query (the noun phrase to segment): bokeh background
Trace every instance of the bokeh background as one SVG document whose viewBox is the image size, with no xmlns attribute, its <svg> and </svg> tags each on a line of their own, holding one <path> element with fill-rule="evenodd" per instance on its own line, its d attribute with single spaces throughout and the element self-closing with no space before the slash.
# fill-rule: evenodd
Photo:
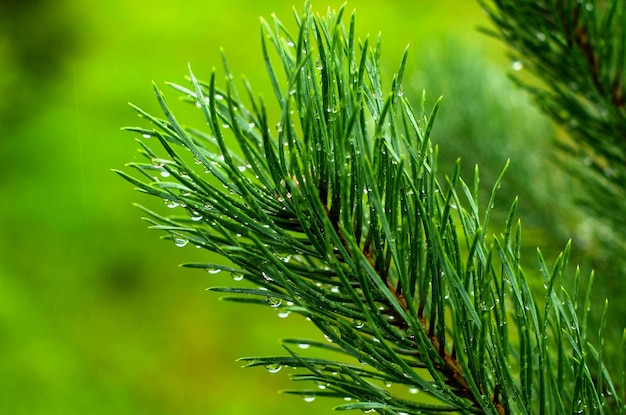
<svg viewBox="0 0 626 415">
<path fill-rule="evenodd" d="M 220 48 L 224 48 L 233 74 L 245 74 L 257 91 L 272 97 L 260 52 L 259 15 L 269 19 L 274 11 L 288 27 L 294 28 L 292 7 L 303 8 L 292 0 L 187 0 L 163 2 L 136 0 L 93 2 L 82 0 L 3 0 L 0 4 L 0 414 L 273 414 L 329 414 L 334 403 L 325 399 L 306 404 L 298 397 L 277 394 L 278 389 L 292 388 L 285 370 L 271 375 L 261 369 L 241 369 L 237 357 L 283 353 L 278 338 L 316 336 L 315 332 L 295 316 L 280 320 L 272 310 L 221 302 L 206 287 L 231 283 L 230 277 L 177 268 L 181 262 L 218 260 L 191 247 L 177 248 L 148 229 L 133 201 L 159 209 L 166 207 L 136 192 L 110 170 L 137 158 L 137 138 L 120 127 L 142 124 L 127 104 L 128 100 L 156 114 L 151 80 L 164 88 L 164 81 L 183 82 L 189 62 L 199 78 L 208 79 L 212 68 L 220 65 Z M 467 175 L 479 161 L 487 188 L 509 157 L 514 161 L 497 204 L 504 216 L 514 195 L 519 195 L 531 261 L 538 244 L 550 255 L 562 247 L 567 238 L 575 234 L 575 250 L 588 266 L 588 253 L 601 248 L 585 230 L 585 222 L 568 204 L 567 180 L 549 165 L 548 142 L 557 131 L 533 108 L 527 96 L 515 88 L 505 75 L 512 67 L 501 44 L 477 31 L 477 27 L 489 25 L 477 2 L 467 0 L 350 1 L 346 11 L 356 9 L 358 36 L 383 34 L 383 63 L 391 74 L 407 44 L 411 44 L 405 91 L 417 100 L 426 87 L 429 106 L 442 94 L 445 102 L 434 135 L 441 148 L 443 172 L 461 155 Z M 339 7 L 343 1 L 317 0 L 312 3 L 316 11 Z"/>
</svg>

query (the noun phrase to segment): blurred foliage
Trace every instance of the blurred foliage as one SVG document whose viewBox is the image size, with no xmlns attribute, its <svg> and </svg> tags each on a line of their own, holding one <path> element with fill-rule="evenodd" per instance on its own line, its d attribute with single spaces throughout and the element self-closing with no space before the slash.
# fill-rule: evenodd
<svg viewBox="0 0 626 415">
<path fill-rule="evenodd" d="M 33 0 L 26 2 L 14 0 L 5 0 L 0 5 L 0 71 L 3 75 L 0 79 L 0 93 L 5 99 L 0 101 L 0 125 L 5 129 L 32 116 L 33 111 L 45 105 L 45 97 L 49 87 L 66 68 L 68 62 L 82 47 L 79 33 L 81 29 L 79 19 L 65 3 L 58 4 L 47 0 Z M 28 82 L 22 82 L 25 78 Z"/>
<path fill-rule="evenodd" d="M 136 121 L 126 102 L 130 100 L 149 110 L 156 109 L 149 82 L 179 80 L 191 61 L 199 76 L 220 63 L 219 48 L 224 47 L 234 74 L 244 73 L 260 92 L 271 93 L 260 63 L 258 16 L 275 12 L 287 23 L 293 2 L 240 0 L 228 2 L 190 0 L 162 3 L 135 0 L 127 1 L 87 2 L 83 0 L 18 2 L 14 0 L 0 3 L 0 155 L 0 194 L 0 372 L 0 413 L 25 414 L 208 414 L 319 414 L 326 405 L 290 397 L 275 400 L 276 390 L 288 387 L 288 380 L 280 374 L 269 377 L 264 370 L 241 370 L 236 358 L 252 353 L 273 353 L 280 349 L 275 337 L 306 336 L 306 327 L 299 318 L 279 319 L 269 311 L 259 311 L 257 320 L 242 327 L 239 322 L 244 311 L 218 301 L 203 289 L 223 277 L 178 270 L 175 264 L 197 260 L 211 261 L 191 248 L 175 251 L 156 239 L 130 206 L 138 196 L 109 170 L 123 165 L 135 153 L 136 143 L 118 129 Z M 463 0 L 381 2 L 365 0 L 347 6 L 358 8 L 360 36 L 384 32 L 384 60 L 394 69 L 406 44 L 412 44 L 406 78 L 420 67 L 415 83 L 416 92 L 426 87 L 431 98 L 445 94 L 441 117 L 434 132 L 444 149 L 464 127 L 444 133 L 452 103 L 485 110 L 472 126 L 488 129 L 488 122 L 504 117 L 495 104 L 478 106 L 476 92 L 451 97 L 455 90 L 432 90 L 423 74 L 433 77 L 459 67 L 451 48 L 446 52 L 439 39 L 443 36 L 457 39 L 455 48 L 475 50 L 476 71 L 497 71 L 501 47 L 474 30 L 487 20 L 476 3 Z M 461 145 L 459 151 L 465 168 L 472 168 L 475 161 Z M 312 4 L 318 11 L 343 4 L 340 0 Z M 501 81 L 493 94 L 511 94 L 512 85 Z M 550 240 L 552 233 L 537 226 L 538 240 Z M 523 124 L 543 123 L 530 114 Z M 526 240 L 527 246 L 537 246 L 537 240 Z M 502 158 L 493 163 L 500 170 Z M 543 208 L 537 203 L 538 218 Z M 519 176 L 519 183 L 531 186 Z"/>
</svg>

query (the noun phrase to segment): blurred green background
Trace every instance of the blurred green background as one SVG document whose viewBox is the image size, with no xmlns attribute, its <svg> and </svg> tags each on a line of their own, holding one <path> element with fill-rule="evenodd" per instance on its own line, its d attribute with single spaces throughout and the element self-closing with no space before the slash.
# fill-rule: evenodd
<svg viewBox="0 0 626 415">
<path fill-rule="evenodd" d="M 232 283 L 228 277 L 178 269 L 177 264 L 197 260 L 208 262 L 218 260 L 187 246 L 183 250 L 158 239 L 158 232 L 149 231 L 133 201 L 160 209 L 158 201 L 148 200 L 110 171 L 136 158 L 137 145 L 132 134 L 120 131 L 123 126 L 142 124 L 127 104 L 128 100 L 156 114 L 157 108 L 149 83 L 182 82 L 189 62 L 199 78 L 208 79 L 212 67 L 220 65 L 220 48 L 224 47 L 233 74 L 245 74 L 257 90 L 270 97 L 270 86 L 262 68 L 258 16 L 271 17 L 272 12 L 293 29 L 293 0 L 171 1 L 111 0 L 106 2 L 35 0 L 3 0 L 0 9 L 0 414 L 310 414 L 331 413 L 332 401 L 303 402 L 299 397 L 277 395 L 278 390 L 291 387 L 284 370 L 274 375 L 258 369 L 240 369 L 237 357 L 283 353 L 277 340 L 282 337 L 315 335 L 297 316 L 279 320 L 273 311 L 219 302 L 218 297 L 204 288 Z M 564 185 L 558 180 L 538 189 L 532 181 L 545 174 L 547 139 L 555 132 L 504 76 L 509 66 L 501 45 L 476 31 L 476 26 L 488 24 L 477 3 L 465 0 L 350 1 L 346 11 L 357 10 L 357 33 L 362 37 L 383 32 L 383 62 L 392 72 L 407 44 L 412 44 L 405 90 L 417 97 L 427 87 L 431 105 L 441 93 L 446 97 L 435 135 L 442 148 L 444 167 L 462 155 L 469 173 L 476 162 L 484 163 L 484 181 L 488 185 L 509 156 L 515 161 L 503 193 L 507 205 L 515 194 L 522 194 L 522 213 L 529 217 L 529 244 L 561 248 L 565 232 L 577 220 L 550 197 L 554 186 Z M 312 6 L 319 11 L 340 6 L 343 1 L 315 1 Z M 472 137 L 488 144 L 478 147 Z"/>
</svg>

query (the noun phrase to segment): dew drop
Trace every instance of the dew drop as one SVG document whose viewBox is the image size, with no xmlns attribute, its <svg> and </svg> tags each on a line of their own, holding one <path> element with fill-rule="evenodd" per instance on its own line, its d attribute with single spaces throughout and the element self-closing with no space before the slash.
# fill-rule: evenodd
<svg viewBox="0 0 626 415">
<path fill-rule="evenodd" d="M 233 273 L 232 271 L 231 276 L 234 281 L 239 281 L 243 280 L 244 276 L 242 273 L 234 272 Z"/>
<path fill-rule="evenodd" d="M 290 311 L 286 310 L 280 310 L 277 314 L 278 317 L 282 319 L 287 318 L 291 313 Z"/>
<path fill-rule="evenodd" d="M 146 138 L 151 138 L 152 136 L 151 134 L 145 133 L 141 135 L 143 136 L 141 137 Z"/>
<path fill-rule="evenodd" d="M 306 343 L 302 343 L 298 344 L 298 346 L 300 349 L 306 349 L 310 348 L 310 344 Z"/>
<path fill-rule="evenodd" d="M 294 47 L 295 45 L 295 43 L 291 41 L 288 41 L 287 44 L 289 47 Z"/>
<path fill-rule="evenodd" d="M 290 254 L 276 254 L 276 257 L 283 262 L 287 263 L 291 261 L 292 255 Z"/>
<path fill-rule="evenodd" d="M 164 202 L 168 208 L 175 208 L 179 206 L 180 205 L 178 202 L 168 199 L 164 199 Z"/>
<path fill-rule="evenodd" d="M 410 394 L 414 394 L 413 395 L 418 393 L 419 391 L 419 389 L 414 387 L 410 387 L 412 388 L 408 388 L 410 389 L 408 390 Z"/>
<path fill-rule="evenodd" d="M 265 366 L 266 370 L 270 373 L 275 373 L 279 372 L 282 368 L 282 365 L 275 363 L 271 364 L 269 364 Z"/>
<path fill-rule="evenodd" d="M 305 402 L 309 403 L 314 401 L 315 399 L 315 395 L 304 395 L 303 398 Z"/>
<path fill-rule="evenodd" d="M 517 60 L 512 63 L 512 69 L 515 71 L 521 71 L 523 68 L 523 64 L 521 61 Z"/>
<path fill-rule="evenodd" d="M 268 304 L 273 308 L 277 308 L 278 307 L 282 304 L 282 300 L 278 298 L 272 297 L 268 297 L 267 300 Z"/>
<path fill-rule="evenodd" d="M 365 323 L 363 321 L 359 320 L 355 320 L 353 321 L 353 325 L 356 329 L 360 329 L 364 327 Z"/>
<path fill-rule="evenodd" d="M 178 247 L 182 247 L 186 246 L 189 242 L 187 239 L 179 237 L 175 237 L 174 240 L 175 245 Z"/>
<path fill-rule="evenodd" d="M 213 275 L 218 273 L 222 271 L 221 270 L 220 268 L 208 268 L 206 269 L 209 274 L 213 274 Z"/>
</svg>

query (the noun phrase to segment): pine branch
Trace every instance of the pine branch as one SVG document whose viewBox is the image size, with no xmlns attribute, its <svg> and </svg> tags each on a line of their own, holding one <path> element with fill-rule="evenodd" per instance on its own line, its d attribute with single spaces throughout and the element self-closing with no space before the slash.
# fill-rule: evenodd
<svg viewBox="0 0 626 415">
<path fill-rule="evenodd" d="M 184 127 L 171 110 L 163 93 L 155 86 L 155 93 L 165 118 L 158 118 L 136 108 L 154 129 L 128 128 L 142 135 L 141 152 L 148 162 L 129 164 L 139 178 L 124 172 L 117 172 L 143 192 L 162 199 L 175 213 L 163 214 L 144 208 L 152 227 L 165 233 L 178 246 L 195 245 L 221 255 L 228 264 L 190 263 L 186 267 L 230 272 L 236 282 L 244 278 L 249 284 L 212 288 L 232 301 L 259 304 L 277 309 L 283 315 L 300 314 L 316 326 L 328 341 L 293 339 L 284 341 L 285 356 L 243 358 L 247 366 L 261 366 L 274 373 L 287 366 L 294 369 L 292 380 L 313 383 L 313 388 L 289 391 L 310 400 L 318 396 L 352 399 L 336 410 L 360 410 L 385 414 L 448 413 L 480 414 L 559 413 L 586 410 L 590 413 L 624 413 L 624 402 L 602 361 L 602 346 L 590 347 L 585 324 L 589 303 L 580 306 L 561 286 L 568 259 L 569 246 L 550 268 L 539 253 L 538 258 L 546 289 L 541 301 L 532 294 L 520 264 L 521 226 L 515 218 L 516 201 L 512 206 L 501 236 L 487 235 L 491 209 L 501 175 L 484 209 L 478 199 L 478 170 L 469 185 L 459 176 L 460 162 L 442 184 L 437 177 L 437 150 L 428 141 L 439 103 L 427 117 L 422 104 L 420 116 L 411 107 L 402 89 L 406 52 L 388 90 L 383 89 L 380 69 L 381 41 L 357 40 L 353 15 L 347 28 L 342 23 L 343 9 L 323 17 L 312 15 L 308 4 L 302 14 L 295 14 L 299 33 L 293 38 L 278 19 L 262 24 L 262 45 L 265 63 L 280 111 L 277 125 L 246 81 L 244 104 L 227 66 L 225 87 L 218 89 L 215 72 L 205 84 L 190 71 L 189 86 L 171 85 L 203 114 L 209 131 Z M 335 358 L 314 357 L 315 350 L 329 354 Z M 623 369 L 618 385 L 624 385 Z"/>
<path fill-rule="evenodd" d="M 561 141 L 554 143 L 559 150 L 559 161 L 567 170 L 579 177 L 584 187 L 579 199 L 622 235 L 626 234 L 626 122 L 626 106 L 624 96 L 626 84 L 626 2 L 622 0 L 600 0 L 584 1 L 526 0 L 522 1 L 498 0 L 491 2 L 480 0 L 495 24 L 497 32 L 490 33 L 503 40 L 510 48 L 515 70 L 526 68 L 539 82 L 532 82 L 523 74 L 513 77 L 534 95 L 545 112 L 570 134 L 572 141 Z M 619 244 L 618 252 L 624 250 L 623 238 L 618 236 L 613 243 Z"/>
</svg>

